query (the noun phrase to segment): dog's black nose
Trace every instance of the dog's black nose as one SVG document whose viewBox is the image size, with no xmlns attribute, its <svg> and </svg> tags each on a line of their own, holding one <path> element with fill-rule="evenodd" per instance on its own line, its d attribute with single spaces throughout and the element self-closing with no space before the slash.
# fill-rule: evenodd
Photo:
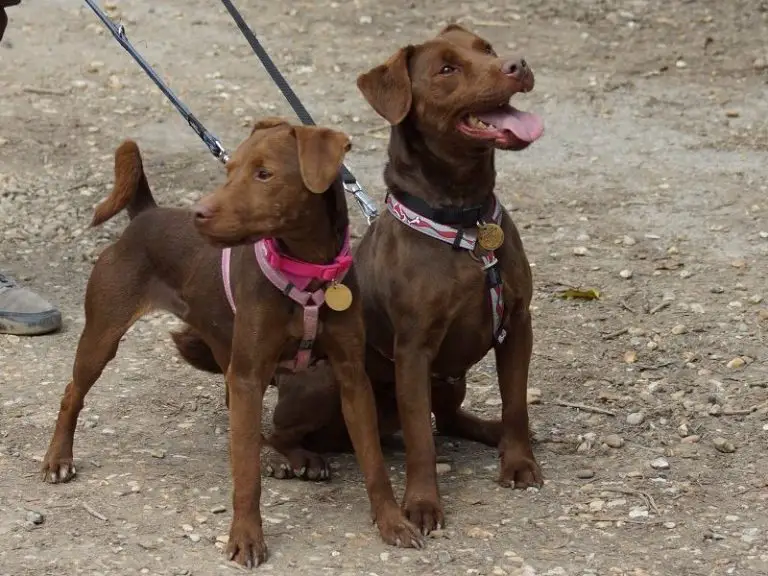
<svg viewBox="0 0 768 576">
<path fill-rule="evenodd" d="M 520 80 L 524 78 L 529 72 L 529 68 L 527 62 L 523 59 L 516 60 L 510 60 L 505 62 L 502 66 L 502 71 L 506 74 Z"/>
</svg>

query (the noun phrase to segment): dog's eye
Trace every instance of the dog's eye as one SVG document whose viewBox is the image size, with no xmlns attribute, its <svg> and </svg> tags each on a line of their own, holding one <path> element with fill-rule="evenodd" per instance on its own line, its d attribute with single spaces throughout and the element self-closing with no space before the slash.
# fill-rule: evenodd
<svg viewBox="0 0 768 576">
<path fill-rule="evenodd" d="M 440 74 L 443 75 L 449 75 L 457 71 L 458 70 L 455 66 L 448 64 L 444 64 L 440 70 Z"/>
<path fill-rule="evenodd" d="M 270 171 L 265 168 L 260 168 L 255 171 L 254 177 L 255 179 L 263 182 L 267 181 L 271 179 L 273 175 Z"/>
</svg>

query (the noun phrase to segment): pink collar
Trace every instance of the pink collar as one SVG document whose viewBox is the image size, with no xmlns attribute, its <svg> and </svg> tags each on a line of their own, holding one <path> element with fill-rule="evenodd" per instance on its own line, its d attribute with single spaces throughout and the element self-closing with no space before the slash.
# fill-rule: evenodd
<svg viewBox="0 0 768 576">
<path fill-rule="evenodd" d="M 262 240 L 265 251 L 265 257 L 271 268 L 280 272 L 288 278 L 292 284 L 302 290 L 306 288 L 312 280 L 321 280 L 325 282 L 339 281 L 345 275 L 351 266 L 353 261 L 350 248 L 350 236 L 349 227 L 347 227 L 344 241 L 340 252 L 330 264 L 316 264 L 299 261 L 280 253 L 275 239 L 271 238 Z"/>
<path fill-rule="evenodd" d="M 253 245 L 257 262 L 264 274 L 276 288 L 303 307 L 304 331 L 295 360 L 282 363 L 280 365 L 297 372 L 306 369 L 312 361 L 311 353 L 317 334 L 319 319 L 319 308 L 325 303 L 325 288 L 310 292 L 305 289 L 314 280 L 321 280 L 326 283 L 341 281 L 349 270 L 353 261 L 351 254 L 349 228 L 347 228 L 345 239 L 341 250 L 332 263 L 322 265 L 299 261 L 279 253 L 276 241 L 272 239 L 261 240 Z M 225 248 L 222 252 L 221 266 L 223 283 L 228 301 L 234 313 L 236 309 L 231 284 L 231 269 L 230 264 L 231 248 Z"/>
</svg>

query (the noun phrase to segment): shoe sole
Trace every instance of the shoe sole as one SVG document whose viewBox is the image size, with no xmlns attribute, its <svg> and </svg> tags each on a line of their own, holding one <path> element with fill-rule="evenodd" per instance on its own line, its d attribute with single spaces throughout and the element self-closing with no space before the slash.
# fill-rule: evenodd
<svg viewBox="0 0 768 576">
<path fill-rule="evenodd" d="M 0 333 L 21 336 L 29 336 L 45 334 L 53 332 L 59 329 L 62 324 L 61 312 L 53 310 L 41 313 L 24 313 L 20 314 L 4 313 L 0 313 Z"/>
</svg>

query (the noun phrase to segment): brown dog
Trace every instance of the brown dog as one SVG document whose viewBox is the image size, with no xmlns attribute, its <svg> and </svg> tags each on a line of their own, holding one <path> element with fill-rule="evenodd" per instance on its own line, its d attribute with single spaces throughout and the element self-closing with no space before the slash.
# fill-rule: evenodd
<svg viewBox="0 0 768 576">
<path fill-rule="evenodd" d="M 500 484 L 519 488 L 542 485 L 542 476 L 530 445 L 526 396 L 532 337 L 529 307 L 532 295 L 531 272 L 518 231 L 495 196 L 495 149 L 521 150 L 540 137 L 544 129 L 540 119 L 507 104 L 516 93 L 533 90 L 534 75 L 524 60 L 501 60 L 487 41 L 454 24 L 430 41 L 398 50 L 387 62 L 358 77 L 358 87 L 375 110 L 392 124 L 385 176 L 388 210 L 368 229 L 355 254 L 366 322 L 367 352 L 366 367 L 376 395 L 380 431 L 385 435 L 402 428 L 406 445 L 407 480 L 403 506 L 410 520 L 426 533 L 443 524 L 444 516 L 437 484 L 430 412 L 434 413 L 438 432 L 498 447 L 501 457 Z M 313 476 L 321 475 L 322 458 L 308 456 L 306 450 L 333 451 L 344 449 L 346 436 L 332 373 L 320 368 L 307 374 L 281 376 L 271 444 L 283 452 L 289 463 L 267 468 L 283 478 L 302 466 L 318 467 Z M 495 353 L 502 404 L 502 421 L 485 421 L 460 409 L 466 393 L 465 374 L 492 349 Z M 191 338 L 178 349 L 192 363 L 202 368 L 207 353 Z"/>
<path fill-rule="evenodd" d="M 139 150 L 133 142 L 126 142 L 116 151 L 114 191 L 95 211 L 92 225 L 98 225 L 127 207 L 131 222 L 119 240 L 102 252 L 90 276 L 85 299 L 86 323 L 77 349 L 72 380 L 66 389 L 53 436 L 43 466 L 45 479 L 53 483 L 71 480 L 75 473 L 72 448 L 77 419 L 86 395 L 116 351 L 121 337 L 138 318 L 154 308 L 169 311 L 187 323 L 197 340 L 226 375 L 231 431 L 231 461 L 234 487 L 233 516 L 228 547 L 230 557 L 249 567 L 266 559 L 260 511 L 260 474 L 262 397 L 280 362 L 305 359 L 310 348 L 315 359 L 326 358 L 340 388 L 343 413 L 365 479 L 374 518 L 385 541 L 405 546 L 421 546 L 418 531 L 405 518 L 395 500 L 380 449 L 373 393 L 364 369 L 364 331 L 362 307 L 354 271 L 349 269 L 341 286 L 334 278 L 313 279 L 299 291 L 296 285 L 278 286 L 274 273 L 288 270 L 288 264 L 330 271 L 348 243 L 348 215 L 339 170 L 350 141 L 344 134 L 325 128 L 292 126 L 283 120 L 271 118 L 258 123 L 227 164 L 227 182 L 199 203 L 194 214 L 186 210 L 156 207 L 143 171 Z M 266 238 L 276 239 L 274 252 L 259 252 Z M 307 336 L 309 312 L 314 314 L 316 338 Z M 230 271 L 220 249 L 233 246 Z M 297 306 L 297 295 L 309 295 L 314 308 L 306 301 Z M 230 274 L 233 278 L 231 291 L 221 278 Z M 237 313 L 232 312 L 227 295 L 237 304 Z M 186 342 L 184 333 L 177 337 L 177 344 Z"/>
<path fill-rule="evenodd" d="M 530 445 L 526 396 L 532 334 L 529 306 L 532 296 L 532 276 L 518 231 L 495 195 L 494 149 L 522 150 L 543 134 L 541 119 L 513 108 L 508 102 L 517 93 L 533 90 L 534 75 L 524 60 L 501 60 L 487 41 L 453 24 L 429 42 L 400 49 L 387 62 L 358 77 L 358 87 L 372 107 L 392 125 L 387 166 L 384 171 L 389 211 L 365 234 L 356 255 L 366 320 L 368 345 L 381 355 L 383 362 L 375 369 L 368 363 L 369 374 L 377 387 L 394 376 L 399 414 L 405 440 L 407 481 L 404 505 L 408 517 L 426 533 L 444 523 L 436 479 L 434 442 L 431 437 L 430 411 L 434 412 L 439 432 L 498 446 L 501 458 L 500 483 L 518 487 L 539 486 L 543 480 Z M 466 371 L 483 358 L 492 347 L 495 352 L 502 406 L 502 423 L 483 421 L 462 411 Z"/>
</svg>

